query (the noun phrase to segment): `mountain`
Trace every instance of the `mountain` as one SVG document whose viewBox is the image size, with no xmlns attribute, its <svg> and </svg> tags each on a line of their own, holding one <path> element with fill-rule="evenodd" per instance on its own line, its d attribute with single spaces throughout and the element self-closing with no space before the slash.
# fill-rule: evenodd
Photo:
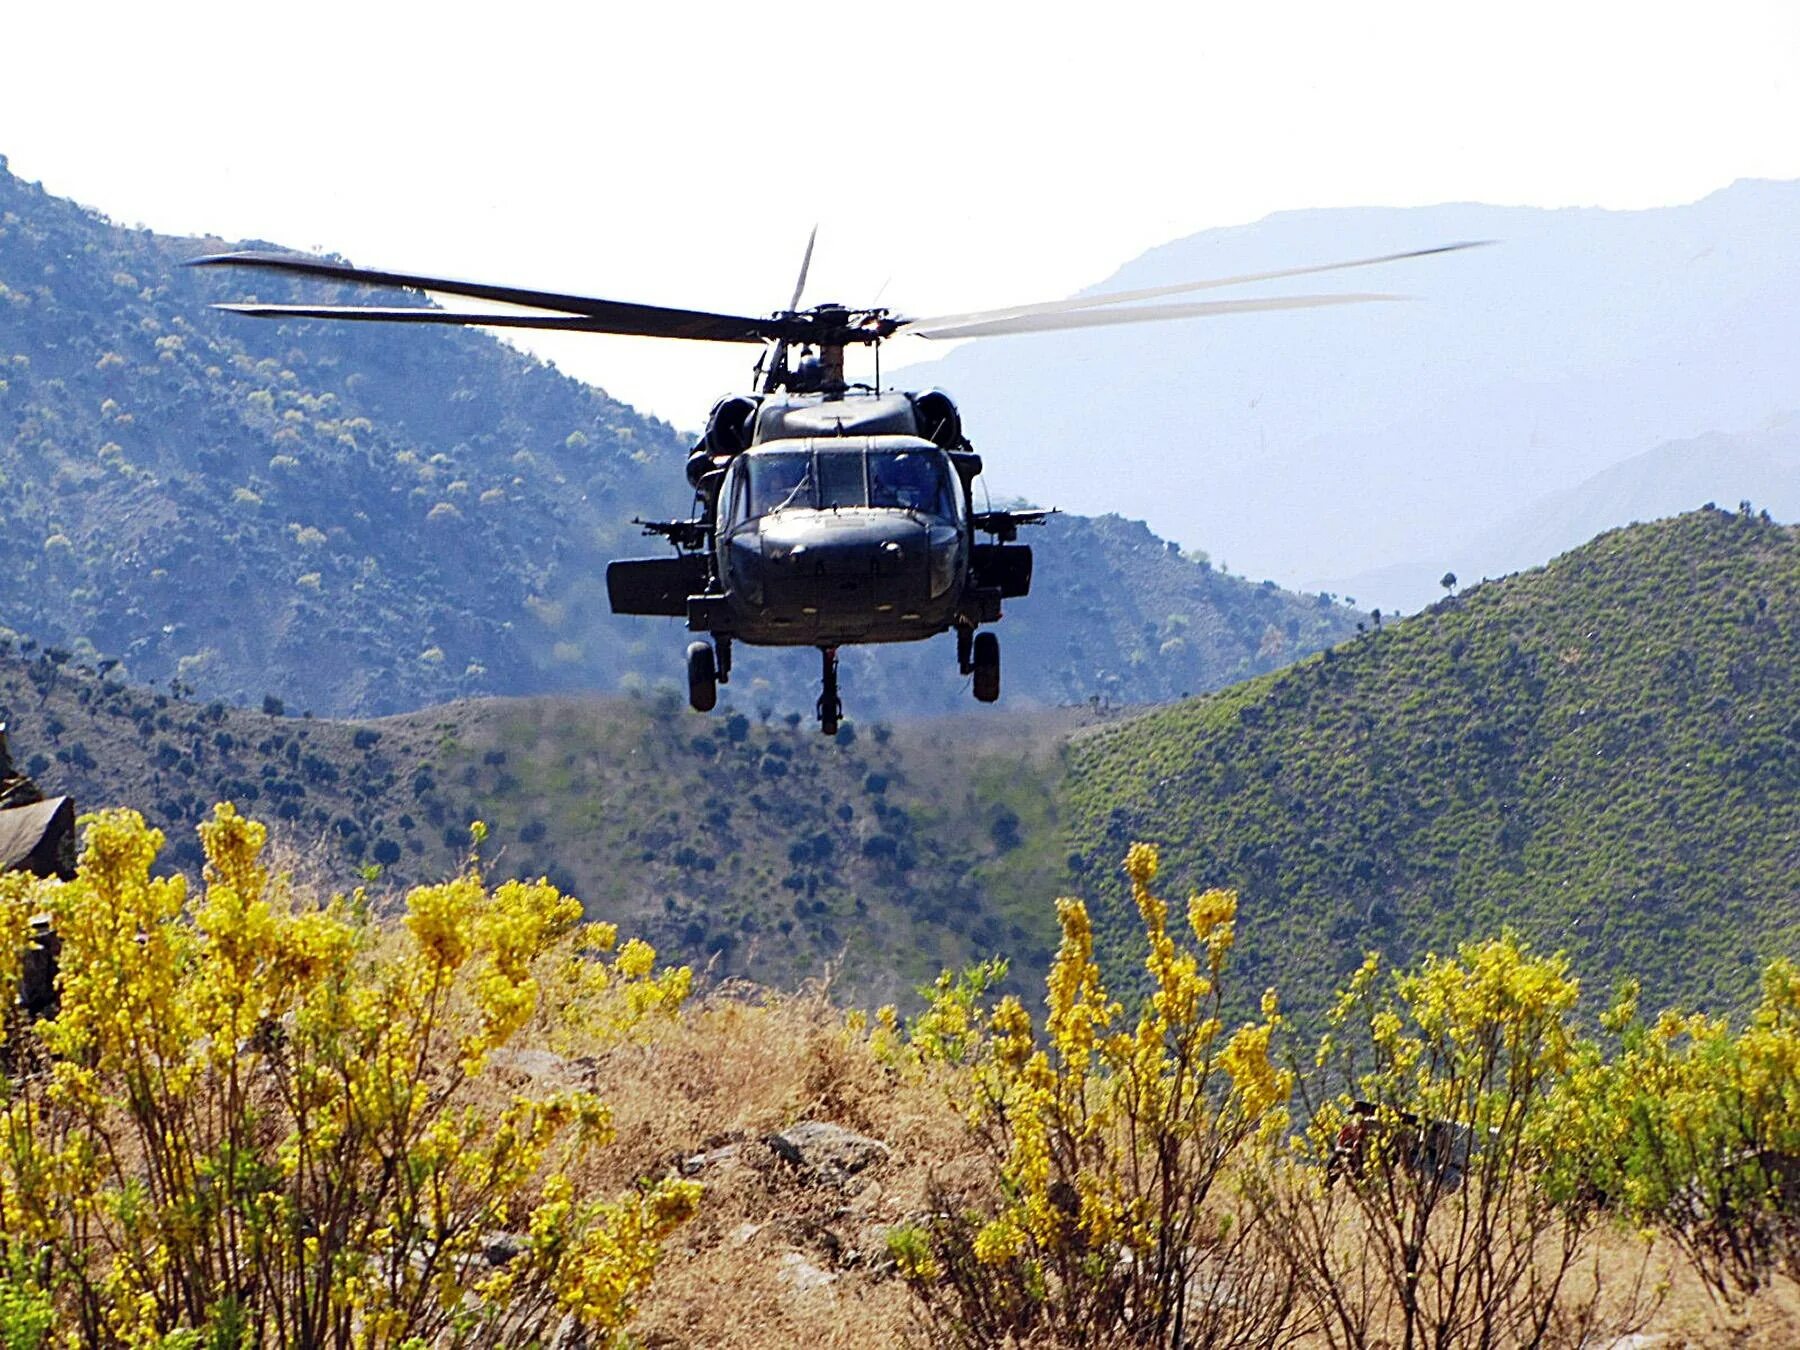
<svg viewBox="0 0 1800 1350">
<path fill-rule="evenodd" d="M 604 559 L 634 537 L 630 512 L 676 506 L 666 469 L 682 452 L 673 431 L 479 333 L 445 330 L 392 337 L 355 324 L 308 331 L 236 320 L 207 308 L 234 295 L 229 281 L 181 262 L 224 245 L 123 229 L 0 172 L 0 611 L 8 628 L 88 657 L 118 660 L 140 680 L 181 682 L 211 696 L 256 703 L 269 691 L 302 707 L 380 713 L 495 689 L 613 687 L 630 666 L 595 614 Z M 280 282 L 261 291 L 271 300 L 298 295 Z"/>
<path fill-rule="evenodd" d="M 1117 865 L 1134 839 L 1161 843 L 1173 893 L 1188 885 L 1239 887 L 1242 989 L 1276 982 L 1303 1016 L 1372 945 L 1402 960 L 1511 925 L 1545 948 L 1567 948 L 1598 994 L 1620 969 L 1643 975 L 1652 1007 L 1682 998 L 1741 1004 L 1763 959 L 1800 938 L 1800 533 L 1753 515 L 1708 511 L 1609 533 L 1536 571 L 1474 588 L 1425 612 L 1220 693 L 1120 719 L 1070 711 L 851 725 L 831 740 L 804 719 L 730 702 L 711 718 L 689 713 L 672 690 L 631 697 L 467 700 L 389 718 L 353 721 L 277 716 L 138 689 L 32 644 L 0 644 L 0 702 L 18 761 L 50 791 L 72 791 L 84 805 L 131 802 L 169 832 L 174 863 L 198 869 L 192 826 L 222 797 L 273 823 L 293 865 L 340 889 L 379 865 L 378 892 L 453 871 L 468 848 L 468 822 L 488 822 L 493 875 L 547 875 L 677 957 L 782 986 L 835 966 L 849 999 L 892 999 L 944 967 L 1003 951 L 1027 986 L 1055 943 L 1051 896 L 1080 892 L 1096 902 L 1102 941 L 1122 975 L 1137 922 L 1123 912 Z"/>
<path fill-rule="evenodd" d="M 943 385 L 966 404 L 971 434 L 996 467 L 996 491 L 1024 483 L 1041 498 L 1081 512 L 1111 511 L 1142 518 L 1162 536 L 1203 547 L 1247 574 L 1344 592 L 1347 579 L 1406 563 L 1418 570 L 1387 587 L 1349 591 L 1364 605 L 1392 606 L 1431 590 L 1464 542 L 1546 494 L 1572 487 L 1654 444 L 1754 425 L 1798 403 L 1794 315 L 1800 306 L 1800 182 L 1743 181 L 1690 205 L 1639 211 L 1511 209 L 1473 204 L 1284 212 L 1247 226 L 1205 231 L 1143 254 L 1093 289 L 1135 288 L 1392 252 L 1462 240 L 1497 240 L 1496 245 L 1349 274 L 1246 288 L 1246 292 L 1397 291 L 1419 300 L 988 340 L 900 372 L 911 383 Z"/>
<path fill-rule="evenodd" d="M 1776 417 L 1758 431 L 1736 434 L 1718 433 L 1662 444 L 1591 477 L 1575 487 L 1548 494 L 1490 528 L 1463 541 L 1446 546 L 1432 561 L 1417 560 L 1337 583 L 1337 589 L 1357 595 L 1390 595 L 1405 609 L 1417 608 L 1438 595 L 1436 583 L 1429 579 L 1433 563 L 1466 578 L 1503 574 L 1537 565 L 1611 527 L 1672 516 L 1708 503 L 1730 506 L 1749 500 L 1781 521 L 1800 521 L 1800 413 Z"/>
<path fill-rule="evenodd" d="M 1535 571 L 1481 586 L 1274 675 L 1076 737 L 1069 748 L 1064 814 L 1083 885 L 1107 901 L 1105 930 L 1117 958 L 1138 924 L 1123 912 L 1116 862 L 1132 839 L 1162 842 L 1171 885 L 1239 887 L 1245 988 L 1275 983 L 1300 1011 L 1316 1014 L 1331 987 L 1373 947 L 1402 960 L 1510 926 L 1544 949 L 1566 949 L 1598 999 L 1621 970 L 1643 976 L 1647 1007 L 1685 1000 L 1741 1006 L 1753 991 L 1762 960 L 1800 942 L 1800 534 L 1758 515 L 1710 510 L 1608 533 Z"/>
<path fill-rule="evenodd" d="M 297 710 L 370 717 L 469 696 L 632 689 L 675 681 L 688 635 L 680 622 L 614 618 L 601 580 L 607 559 L 652 550 L 630 518 L 685 513 L 684 444 L 672 430 L 480 332 L 252 322 L 208 308 L 242 294 L 241 281 L 180 263 L 226 244 L 129 230 L 7 174 L 0 164 L 0 624 L 91 661 L 122 661 L 121 675 L 254 707 L 270 694 Z M 1043 532 L 1037 591 L 1006 625 L 1008 699 L 1029 706 L 1103 699 L 1137 703 L 1215 687 L 1341 639 L 1355 624 L 1346 608 L 1261 587 L 1186 558 L 1126 521 L 1060 518 Z M 843 671 L 852 716 L 939 712 L 968 705 L 949 637 L 928 647 L 856 652 Z M 811 709 L 817 654 L 743 652 L 739 677 L 770 707 Z M 298 299 L 294 283 L 258 281 L 260 299 Z"/>
</svg>

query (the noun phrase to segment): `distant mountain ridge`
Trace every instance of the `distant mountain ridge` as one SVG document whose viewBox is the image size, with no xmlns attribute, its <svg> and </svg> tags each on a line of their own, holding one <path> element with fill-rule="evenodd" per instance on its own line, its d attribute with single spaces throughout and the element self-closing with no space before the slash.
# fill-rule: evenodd
<svg viewBox="0 0 1800 1350">
<path fill-rule="evenodd" d="M 384 330 L 370 324 L 262 323 L 210 310 L 212 301 L 245 296 L 245 280 L 180 265 L 223 244 L 125 229 L 0 170 L 0 626 L 90 660 L 121 661 L 132 678 L 257 707 L 265 696 L 320 713 L 380 715 L 470 696 L 643 688 L 676 681 L 687 635 L 681 622 L 615 618 L 602 578 L 609 558 L 657 551 L 630 520 L 686 513 L 685 446 L 672 430 L 476 330 Z M 1126 521 L 1060 518 L 1041 533 L 1036 594 L 1014 605 L 1006 627 L 1006 700 L 1019 703 L 1142 702 L 1213 688 L 1341 639 L 1356 621 L 1343 607 L 1257 586 L 1171 552 L 1165 543 Z M 853 718 L 939 712 L 970 705 L 949 638 L 929 646 L 856 651 L 844 665 L 846 707 Z M 809 709 L 816 692 L 817 654 L 742 652 L 737 671 L 752 705 Z M 318 297 L 330 290 L 258 277 L 253 291 L 266 301 Z"/>
<path fill-rule="evenodd" d="M 1418 300 L 985 341 L 902 371 L 902 378 L 943 385 L 980 412 L 969 423 L 998 467 L 997 491 L 1015 474 L 1049 502 L 1142 517 L 1162 536 L 1203 546 L 1241 571 L 1311 587 L 1351 591 L 1364 606 L 1415 604 L 1452 562 L 1457 546 L 1533 503 L 1666 441 L 1748 426 L 1800 405 L 1800 182 L 1742 181 L 1689 205 L 1638 211 L 1508 208 L 1468 204 L 1282 212 L 1250 225 L 1205 231 L 1147 252 L 1093 289 L 1133 288 L 1478 239 L 1499 241 L 1491 247 L 1252 289 L 1264 292 L 1397 291 Z M 1373 590 L 1381 570 L 1403 564 L 1418 570 L 1408 586 Z"/>
<path fill-rule="evenodd" d="M 1350 595 L 1395 595 L 1410 610 L 1438 596 L 1430 575 L 1434 568 L 1445 568 L 1469 580 L 1533 567 L 1612 527 L 1674 516 L 1708 503 L 1731 508 L 1746 500 L 1781 521 L 1800 521 L 1800 413 L 1789 413 L 1754 431 L 1732 434 L 1720 432 L 1659 445 L 1609 468 L 1578 485 L 1545 496 L 1481 533 L 1445 546 L 1432 560 L 1417 560 L 1337 583 L 1333 588 Z"/>
</svg>

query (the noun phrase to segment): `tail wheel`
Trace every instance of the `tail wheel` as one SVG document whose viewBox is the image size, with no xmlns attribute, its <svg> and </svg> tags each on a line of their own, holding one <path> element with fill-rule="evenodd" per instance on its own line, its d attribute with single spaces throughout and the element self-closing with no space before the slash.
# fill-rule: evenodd
<svg viewBox="0 0 1800 1350">
<path fill-rule="evenodd" d="M 1000 695 L 1000 651 L 996 634 L 984 632 L 975 635 L 972 648 L 973 690 L 976 700 L 986 703 L 996 702 Z"/>
<path fill-rule="evenodd" d="M 709 642 L 694 642 L 687 647 L 686 659 L 689 699 L 692 709 L 701 712 L 709 712 L 715 707 L 717 698 L 717 670 L 713 648 Z"/>
</svg>

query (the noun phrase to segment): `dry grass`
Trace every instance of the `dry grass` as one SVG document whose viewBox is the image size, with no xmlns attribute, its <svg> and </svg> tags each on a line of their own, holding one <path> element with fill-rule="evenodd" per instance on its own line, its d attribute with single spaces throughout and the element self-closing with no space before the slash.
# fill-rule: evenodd
<svg viewBox="0 0 1800 1350">
<path fill-rule="evenodd" d="M 683 1161 L 712 1150 L 716 1156 L 693 1175 L 707 1187 L 699 1215 L 672 1238 L 633 1330 L 640 1344 L 664 1347 L 862 1347 L 900 1344 L 910 1320 L 909 1294 L 887 1266 L 884 1228 L 924 1214 L 931 1181 L 977 1185 L 978 1163 L 942 1088 L 918 1070 L 899 1071 L 877 1060 L 863 1037 L 846 1032 L 842 1015 L 818 989 L 790 996 L 734 985 L 694 1000 L 678 1019 L 657 1022 L 626 1043 L 549 1068 L 596 1089 L 613 1109 L 617 1142 L 592 1154 L 578 1180 L 595 1195 L 618 1195 L 644 1179 L 681 1171 Z M 806 1120 L 830 1122 L 884 1142 L 890 1157 L 841 1183 L 804 1172 L 783 1161 L 762 1141 L 772 1132 Z M 519 1067 L 493 1084 L 500 1092 L 520 1087 L 548 1062 L 518 1056 Z"/>
<path fill-rule="evenodd" d="M 984 1186 L 984 1163 L 937 1080 L 879 1062 L 863 1039 L 845 1032 L 842 1013 L 818 989 L 789 997 L 738 985 L 696 999 L 678 1020 L 659 1023 L 633 1042 L 568 1062 L 567 1069 L 598 1089 L 614 1108 L 618 1143 L 595 1154 L 582 1180 L 598 1194 L 616 1194 L 712 1149 L 720 1152 L 696 1174 L 707 1188 L 698 1217 L 674 1236 L 633 1330 L 644 1347 L 716 1347 L 746 1350 L 890 1346 L 922 1342 L 905 1286 L 886 1267 L 884 1228 L 928 1213 L 933 1184 L 972 1194 Z M 1643 1268 L 1646 1288 L 1665 1281 L 1666 1294 L 1639 1338 L 1621 1342 L 1637 1350 L 1800 1345 L 1800 1289 L 1776 1288 L 1735 1311 L 1718 1306 L 1668 1243 L 1653 1245 L 1646 1266 L 1642 1244 L 1623 1232 L 1603 1234 L 1597 1244 L 1602 1282 L 1622 1297 Z M 886 1142 L 892 1156 L 841 1186 L 783 1164 L 762 1140 L 774 1131 L 803 1120 L 829 1121 Z"/>
<path fill-rule="evenodd" d="M 1656 1350 L 1711 1350 L 1715 1347 L 1800 1347 L 1800 1287 L 1785 1281 L 1760 1292 L 1738 1309 L 1723 1307 L 1668 1243 L 1658 1242 L 1652 1257 L 1667 1274 L 1668 1293 L 1646 1332 Z"/>
</svg>

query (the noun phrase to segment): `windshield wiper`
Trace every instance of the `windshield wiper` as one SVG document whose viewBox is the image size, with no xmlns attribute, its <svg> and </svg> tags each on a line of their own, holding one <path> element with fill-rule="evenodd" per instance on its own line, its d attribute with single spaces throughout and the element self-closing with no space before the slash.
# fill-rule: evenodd
<svg viewBox="0 0 1800 1350">
<path fill-rule="evenodd" d="M 810 489 L 812 484 L 812 476 L 809 470 L 782 501 L 769 514 L 778 513 L 788 508 L 802 491 Z"/>
</svg>

